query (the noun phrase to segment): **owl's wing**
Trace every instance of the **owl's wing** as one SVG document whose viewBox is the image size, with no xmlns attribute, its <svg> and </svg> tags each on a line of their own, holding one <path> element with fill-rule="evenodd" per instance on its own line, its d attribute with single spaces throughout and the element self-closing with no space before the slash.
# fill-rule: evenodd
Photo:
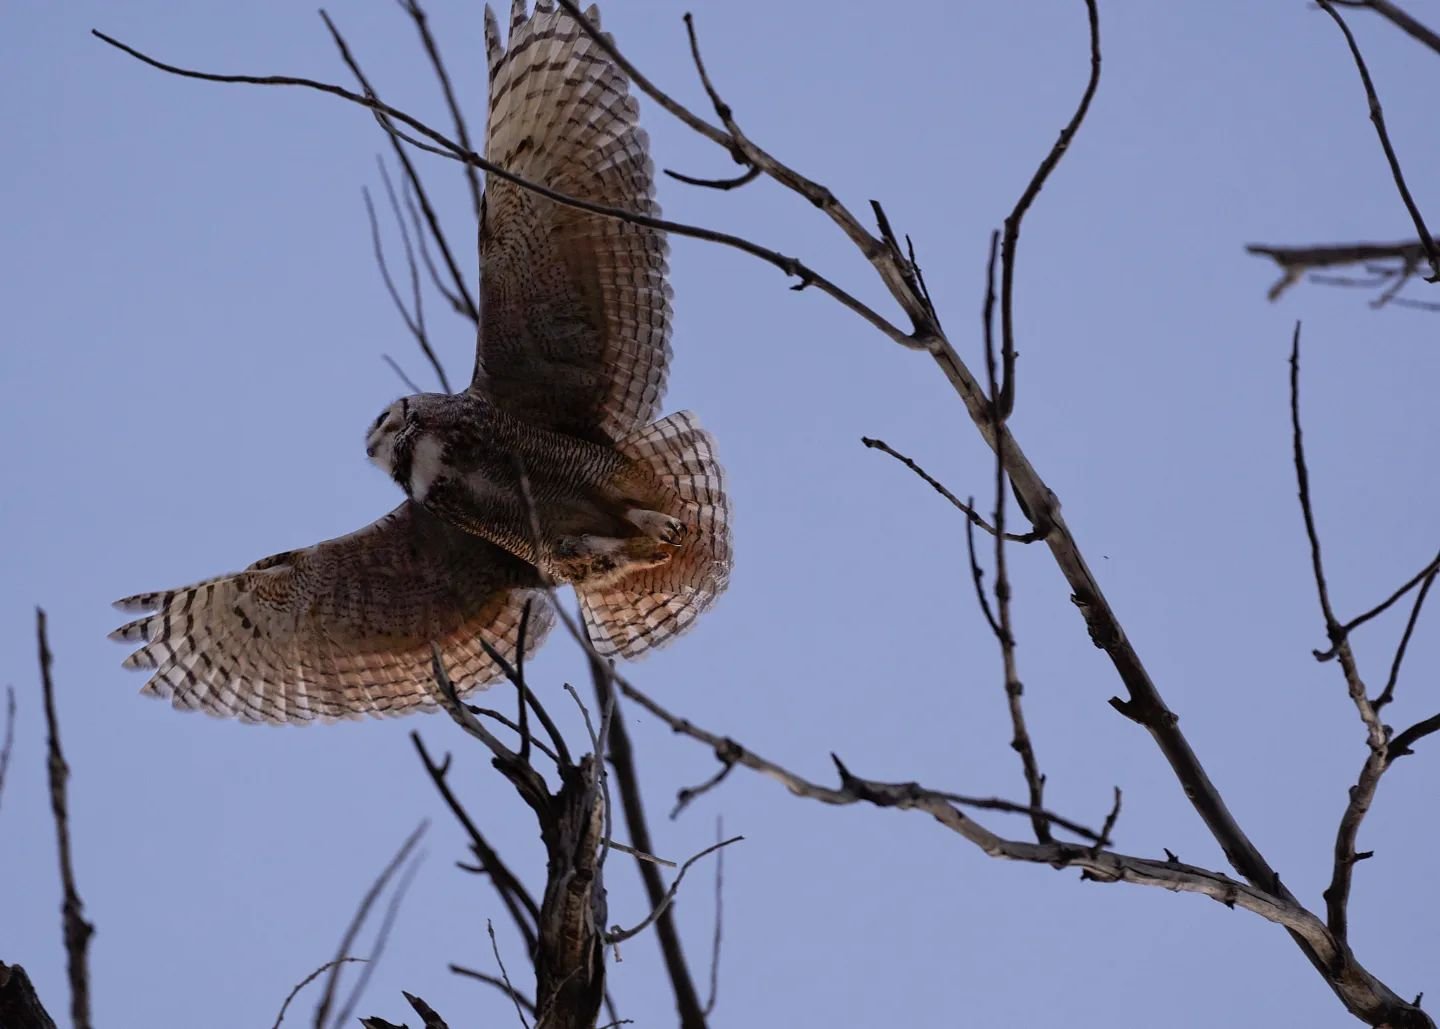
<svg viewBox="0 0 1440 1029">
<path fill-rule="evenodd" d="M 666 384 L 671 311 L 664 233 L 559 205 L 492 175 L 487 179 L 480 240 L 482 320 L 474 379 L 470 387 L 521 418 L 598 442 L 612 442 L 653 420 Z M 490 71 L 490 103 L 485 156 L 507 170 L 571 196 L 638 213 L 658 216 L 647 136 L 638 126 L 638 109 L 623 74 L 570 17 L 549 0 L 541 0 L 527 17 L 525 0 L 513 0 L 508 46 L 502 46 L 493 12 L 486 8 L 486 32 Z M 586 15 L 598 26 L 598 12 L 592 6 Z"/>
<path fill-rule="evenodd" d="M 406 713 L 439 704 L 432 668 L 432 641 L 440 646 L 444 666 L 461 694 L 496 680 L 502 673 L 481 647 L 481 637 L 513 665 L 524 605 L 531 604 L 525 651 L 542 640 L 554 617 L 534 568 L 489 542 L 452 527 L 409 500 L 377 522 L 349 535 L 262 559 L 244 571 L 173 590 L 140 595 L 116 602 L 121 609 L 150 612 L 115 631 L 110 638 L 144 644 L 124 661 L 126 667 L 156 669 L 142 691 L 171 701 L 177 709 L 199 709 L 252 722 L 303 722 Z"/>
</svg>

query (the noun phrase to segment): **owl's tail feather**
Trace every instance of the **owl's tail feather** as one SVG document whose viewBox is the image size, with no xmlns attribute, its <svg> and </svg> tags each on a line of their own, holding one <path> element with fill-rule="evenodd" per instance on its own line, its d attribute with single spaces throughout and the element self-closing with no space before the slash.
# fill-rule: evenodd
<svg viewBox="0 0 1440 1029">
<path fill-rule="evenodd" d="M 691 412 L 677 412 L 616 443 L 621 453 L 648 466 L 677 499 L 667 513 L 681 520 L 688 530 L 678 554 L 665 566 L 638 571 L 603 586 L 579 589 L 581 611 L 594 646 L 601 655 L 635 658 L 686 630 L 727 586 L 731 567 L 730 516 L 723 471 L 716 457 L 713 440 Z"/>
</svg>

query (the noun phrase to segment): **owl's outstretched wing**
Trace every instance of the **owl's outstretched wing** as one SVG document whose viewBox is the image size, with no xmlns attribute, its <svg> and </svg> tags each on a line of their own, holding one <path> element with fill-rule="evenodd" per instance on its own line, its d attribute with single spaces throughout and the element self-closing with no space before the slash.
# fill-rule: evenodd
<svg viewBox="0 0 1440 1029">
<path fill-rule="evenodd" d="M 487 179 L 480 241 L 482 320 L 472 387 L 523 419 L 597 442 L 612 442 L 653 420 L 664 390 L 668 363 L 671 308 L 664 233 L 560 205 L 492 175 Z M 641 214 L 657 215 L 647 137 L 638 126 L 638 108 L 623 74 L 567 13 L 544 0 L 527 16 L 525 0 L 513 0 L 508 43 L 502 46 L 493 11 L 485 10 L 491 87 L 485 156 L 508 171 L 571 196 Z M 592 6 L 586 16 L 598 26 L 598 11 Z"/>
<path fill-rule="evenodd" d="M 432 642 L 439 645 L 445 670 L 461 693 L 495 681 L 502 673 L 480 645 L 482 638 L 513 665 L 523 610 L 531 604 L 525 646 L 527 653 L 543 638 L 554 617 L 534 568 L 491 543 L 449 526 L 409 500 L 377 522 L 348 535 L 260 560 L 244 571 L 173 590 L 140 595 L 116 602 L 121 609 L 150 612 L 113 632 L 111 638 L 144 644 L 124 661 L 127 667 L 156 669 L 142 692 L 170 699 L 177 709 L 196 709 L 253 722 L 302 722 L 405 713 L 437 706 L 439 699 L 432 671 Z"/>
</svg>

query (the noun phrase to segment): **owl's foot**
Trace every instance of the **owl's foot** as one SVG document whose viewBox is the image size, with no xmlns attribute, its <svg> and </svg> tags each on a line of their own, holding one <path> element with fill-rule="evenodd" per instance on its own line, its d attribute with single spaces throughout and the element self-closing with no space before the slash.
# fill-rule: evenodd
<svg viewBox="0 0 1440 1029">
<path fill-rule="evenodd" d="M 565 581 L 577 584 L 599 585 L 619 579 L 632 572 L 662 566 L 668 563 L 676 553 L 676 546 L 645 536 L 641 537 L 619 538 L 584 535 L 564 537 L 557 541 L 552 558 L 552 573 Z"/>
<path fill-rule="evenodd" d="M 688 532 L 688 527 L 681 521 L 658 511 L 638 508 L 631 508 L 625 512 L 624 518 L 638 528 L 648 537 L 661 543 L 675 547 L 680 546 Z"/>
</svg>

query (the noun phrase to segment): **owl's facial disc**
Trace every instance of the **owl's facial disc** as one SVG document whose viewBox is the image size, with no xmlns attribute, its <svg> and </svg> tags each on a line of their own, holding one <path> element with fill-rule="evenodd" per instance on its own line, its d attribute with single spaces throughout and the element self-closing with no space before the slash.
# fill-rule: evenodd
<svg viewBox="0 0 1440 1029">
<path fill-rule="evenodd" d="M 397 442 L 407 426 L 408 400 L 403 399 L 387 407 L 373 423 L 367 436 L 366 451 L 372 462 L 393 477 L 395 465 Z"/>
</svg>

